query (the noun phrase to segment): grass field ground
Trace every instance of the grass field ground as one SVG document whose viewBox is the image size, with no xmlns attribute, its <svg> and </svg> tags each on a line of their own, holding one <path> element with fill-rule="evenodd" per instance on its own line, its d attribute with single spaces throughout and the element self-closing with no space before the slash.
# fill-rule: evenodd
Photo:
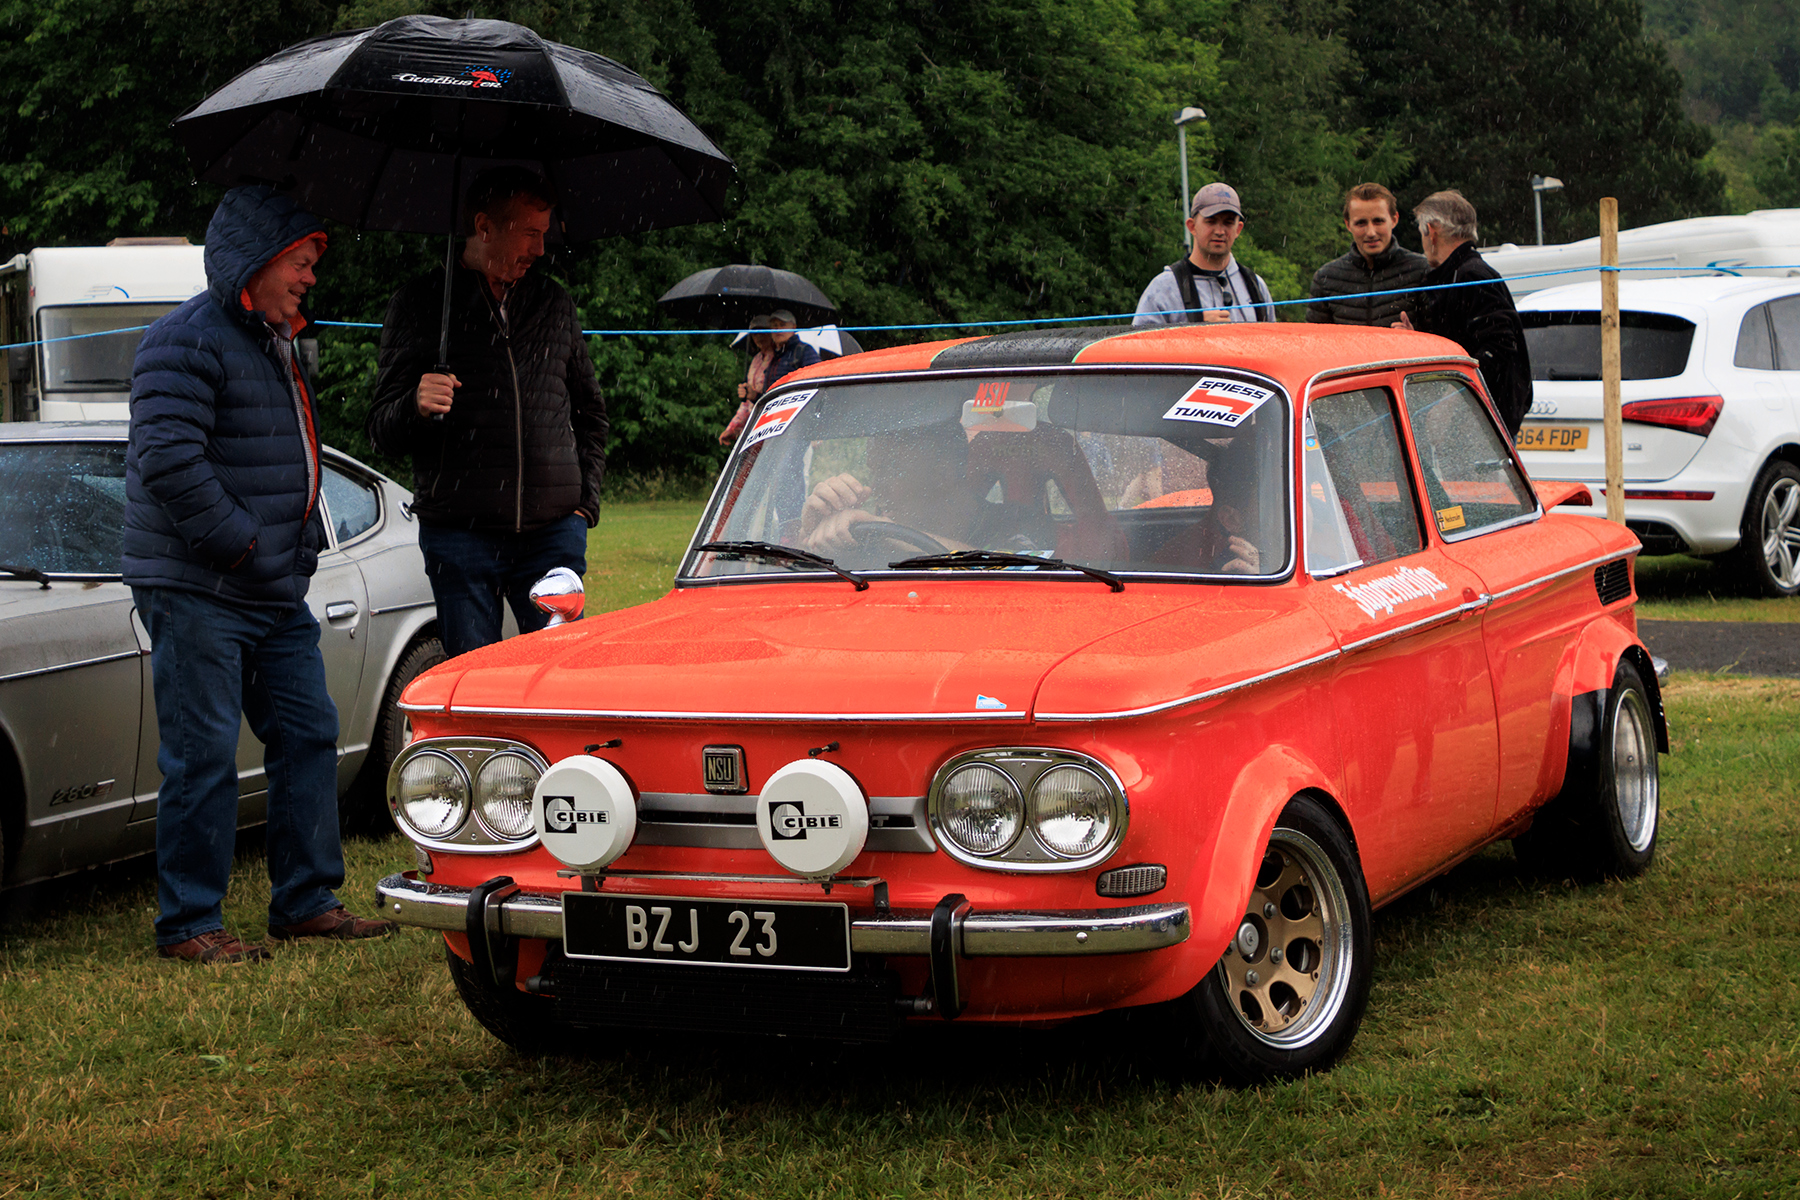
<svg viewBox="0 0 1800 1200">
<path fill-rule="evenodd" d="M 664 1042 L 576 1058 L 522 1059 L 480 1031 L 454 998 L 435 939 L 415 930 L 378 945 L 283 947 L 264 969 L 196 969 L 157 961 L 148 950 L 155 883 L 146 863 L 130 864 L 11 894 L 0 905 L 0 1196 L 852 1197 L 1495 1197 L 1790 1197 L 1800 1191 L 1800 922 L 1798 681 L 1678 675 L 1667 686 L 1674 752 L 1663 761 L 1663 838 L 1654 868 L 1635 881 L 1588 885 L 1526 877 L 1499 846 L 1377 914 L 1374 994 L 1358 1042 L 1335 1071 L 1303 1082 L 1241 1092 L 1171 1078 L 1154 1041 L 1125 1021 L 1091 1020 L 1041 1032 L 931 1023 L 882 1049 Z M 660 591 L 694 513 L 621 512 L 596 560 L 607 595 Z M 245 838 L 226 920 L 250 936 L 263 932 L 263 866 L 254 836 Z M 403 841 L 354 841 L 345 895 L 366 908 L 376 878 L 411 861 Z"/>
</svg>

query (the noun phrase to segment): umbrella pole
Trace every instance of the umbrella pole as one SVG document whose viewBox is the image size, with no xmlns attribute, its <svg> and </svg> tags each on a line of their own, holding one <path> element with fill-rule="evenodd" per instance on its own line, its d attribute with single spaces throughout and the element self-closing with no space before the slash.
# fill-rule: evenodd
<svg viewBox="0 0 1800 1200">
<path fill-rule="evenodd" d="M 445 259 L 445 269 L 441 315 L 439 355 L 435 369 L 437 373 L 450 374 L 448 347 L 452 305 L 452 292 L 455 263 L 455 234 L 451 233 L 448 238 Z"/>
</svg>

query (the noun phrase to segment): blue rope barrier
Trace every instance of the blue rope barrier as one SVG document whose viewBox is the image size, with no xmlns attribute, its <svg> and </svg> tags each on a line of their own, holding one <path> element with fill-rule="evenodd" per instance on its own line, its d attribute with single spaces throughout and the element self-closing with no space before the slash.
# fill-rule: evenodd
<svg viewBox="0 0 1800 1200">
<path fill-rule="evenodd" d="M 1004 327 L 1031 325 L 1061 325 L 1133 319 L 1135 311 L 1075 316 L 882 325 L 837 325 L 842 332 L 897 332 Z M 1428 292 L 1590 272 L 1611 273 L 1672 270 L 1665 266 L 1621 267 L 1583 266 L 1508 276 L 1498 280 L 1478 280 L 1456 283 L 1355 293 L 1359 297 L 1378 297 Z M 582 329 L 584 336 L 707 336 L 748 334 L 767 330 L 739 329 L 618 329 Z M 0 345 L 0 351 L 148 330 L 146 325 Z M 1693 268 L 1695 274 L 1672 277 L 1693 278 L 1722 275 L 1735 276 L 1742 270 L 1771 271 L 1800 271 L 1800 264 L 1747 267 L 1736 270 L 1722 267 Z M 1257 308 L 1305 305 L 1338 297 L 1308 297 L 1262 304 L 1244 304 L 1178 311 L 1187 312 L 1248 310 Z M 311 323 L 321 327 L 365 329 L 382 329 L 381 323 L 319 320 Z"/>
</svg>

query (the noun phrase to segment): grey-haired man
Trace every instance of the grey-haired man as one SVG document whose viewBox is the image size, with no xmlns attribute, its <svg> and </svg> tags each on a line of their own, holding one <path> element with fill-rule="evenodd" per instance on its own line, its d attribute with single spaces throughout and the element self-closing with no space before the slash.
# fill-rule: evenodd
<svg viewBox="0 0 1800 1200">
<path fill-rule="evenodd" d="M 1238 264 L 1231 250 L 1246 225 L 1237 191 L 1223 182 L 1211 182 L 1195 192 L 1185 224 L 1193 239 L 1190 255 L 1168 266 L 1145 287 L 1136 308 L 1133 325 L 1177 324 L 1190 322 L 1273 321 L 1277 319 L 1266 284 L 1259 276 Z"/>
</svg>

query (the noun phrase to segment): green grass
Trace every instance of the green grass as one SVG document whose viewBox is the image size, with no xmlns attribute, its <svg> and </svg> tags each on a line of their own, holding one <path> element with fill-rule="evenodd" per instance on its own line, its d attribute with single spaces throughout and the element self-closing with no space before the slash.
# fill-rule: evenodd
<svg viewBox="0 0 1800 1200">
<path fill-rule="evenodd" d="M 1639 615 L 1645 619 L 1723 621 L 1800 622 L 1800 598 L 1775 599 L 1753 596 L 1725 566 L 1682 554 L 1639 559 L 1635 577 L 1640 597 Z"/>
<path fill-rule="evenodd" d="M 676 1038 L 611 1059 L 518 1058 L 474 1026 L 450 991 L 436 939 L 416 930 L 379 945 L 282 948 L 266 969 L 200 969 L 156 961 L 148 951 L 153 885 L 141 864 L 37 889 L 15 904 L 0 936 L 0 1195 L 526 1196 L 1405 1197 L 1791 1196 L 1800 1185 L 1800 990 L 1792 964 L 1800 957 L 1796 706 L 1800 682 L 1691 677 L 1669 686 L 1676 752 L 1664 762 L 1664 837 L 1656 866 L 1637 881 L 1586 886 L 1529 879 L 1495 849 L 1377 915 L 1374 995 L 1358 1043 L 1334 1072 L 1304 1082 L 1240 1092 L 1169 1078 L 1152 1044 L 1128 1052 L 1126 1024 L 1092 1020 L 1041 1033 L 929 1024 L 887 1049 L 690 1045 Z M 351 844 L 348 896 L 366 901 L 375 879 L 411 857 L 392 840 Z M 261 934 L 262 862 L 247 847 L 227 903 L 229 923 Z"/>
<path fill-rule="evenodd" d="M 1358 1041 L 1335 1071 L 1303 1082 L 1242 1092 L 1171 1078 L 1154 1044 L 1127 1022 L 1097 1019 L 1040 1032 L 930 1023 L 887 1049 L 693 1044 L 677 1037 L 610 1056 L 535 1060 L 518 1057 L 477 1028 L 453 995 L 435 938 L 415 929 L 382 944 L 281 947 L 266 968 L 196 968 L 155 960 L 149 948 L 155 881 L 147 863 L 128 864 L 0 896 L 0 1196 L 134 1196 L 1123 1197 L 1787 1197 L 1800 1190 L 1800 921 L 1800 787 L 1800 681 L 1677 675 L 1667 688 L 1675 752 L 1663 761 L 1663 838 L 1655 866 L 1636 881 L 1581 886 L 1523 876 L 1504 847 L 1490 850 L 1377 915 L 1374 995 Z M 595 540 L 589 593 L 607 607 L 660 594 L 698 513 L 695 504 L 609 506 Z M 254 838 L 246 838 L 227 902 L 227 923 L 250 937 L 263 933 L 264 867 Z M 411 863 L 404 841 L 352 841 L 345 897 L 367 912 L 376 878 Z"/>
</svg>

